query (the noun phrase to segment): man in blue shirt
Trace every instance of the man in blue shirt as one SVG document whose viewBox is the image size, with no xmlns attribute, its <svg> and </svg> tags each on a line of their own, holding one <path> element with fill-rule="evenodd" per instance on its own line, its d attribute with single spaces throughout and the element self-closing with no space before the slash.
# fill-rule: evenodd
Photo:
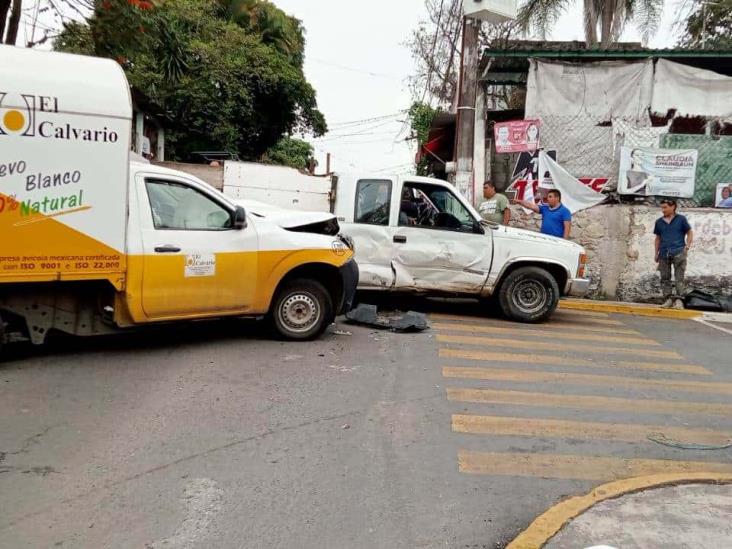
<svg viewBox="0 0 732 549">
<path fill-rule="evenodd" d="M 570 210 L 561 203 L 561 191 L 553 189 L 548 192 L 547 201 L 548 205 L 542 204 L 538 205 L 530 201 L 513 201 L 526 208 L 542 215 L 541 233 L 561 238 L 568 239 L 570 235 L 572 216 Z"/>
<path fill-rule="evenodd" d="M 660 202 L 663 216 L 656 221 L 654 229 L 655 239 L 655 256 L 661 276 L 661 285 L 663 294 L 666 299 L 661 307 L 668 308 L 683 309 L 684 280 L 687 263 L 687 253 L 693 242 L 693 231 L 686 217 L 676 213 L 677 204 L 675 199 L 664 199 Z M 675 282 L 675 295 L 672 290 L 671 276 L 672 266 Z"/>
</svg>

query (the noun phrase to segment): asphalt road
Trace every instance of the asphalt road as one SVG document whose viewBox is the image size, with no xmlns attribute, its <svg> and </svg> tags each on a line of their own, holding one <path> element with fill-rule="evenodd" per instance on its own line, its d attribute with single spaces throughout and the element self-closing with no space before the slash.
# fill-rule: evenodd
<svg viewBox="0 0 732 549">
<path fill-rule="evenodd" d="M 491 548 L 503 546 L 539 514 L 565 496 L 582 493 L 605 481 L 652 472 L 705 469 L 732 471 L 732 449 L 680 449 L 678 442 L 722 447 L 732 436 L 732 336 L 694 322 L 560 311 L 548 325 L 528 326 L 477 316 L 471 305 L 420 303 L 432 311 L 433 330 L 420 334 L 394 334 L 340 324 L 349 334 L 331 333 L 318 342 L 300 344 L 271 341 L 252 323 L 218 322 L 102 340 L 61 340 L 42 350 L 18 348 L 0 363 L 0 547 L 165 548 Z"/>
</svg>

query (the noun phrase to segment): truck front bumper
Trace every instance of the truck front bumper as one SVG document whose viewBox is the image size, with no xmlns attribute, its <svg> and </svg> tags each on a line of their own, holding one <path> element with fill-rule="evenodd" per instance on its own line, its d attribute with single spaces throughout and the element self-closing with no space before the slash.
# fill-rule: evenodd
<svg viewBox="0 0 732 549">
<path fill-rule="evenodd" d="M 587 292 L 589 288 L 590 283 L 590 279 L 582 278 L 576 278 L 568 280 L 566 295 L 573 297 L 583 297 Z"/>
<path fill-rule="evenodd" d="M 343 284 L 343 301 L 337 313 L 338 314 L 344 314 L 350 311 L 353 307 L 355 300 L 356 288 L 358 284 L 359 276 L 359 270 L 358 265 L 354 259 L 352 259 L 339 268 Z"/>
</svg>

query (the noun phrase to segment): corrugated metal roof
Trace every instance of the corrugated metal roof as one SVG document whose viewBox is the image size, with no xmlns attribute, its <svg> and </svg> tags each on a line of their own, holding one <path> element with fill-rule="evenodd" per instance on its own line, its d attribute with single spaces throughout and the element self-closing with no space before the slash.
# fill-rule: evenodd
<svg viewBox="0 0 732 549">
<path fill-rule="evenodd" d="M 732 50 L 699 50 L 674 48 L 668 49 L 645 49 L 638 43 L 616 43 L 607 48 L 588 47 L 586 43 L 576 41 L 562 42 L 515 40 L 511 41 L 500 47 L 493 46 L 484 49 L 481 62 L 481 81 L 497 84 L 517 84 L 525 80 L 523 76 L 528 70 L 530 58 L 564 61 L 587 62 L 608 60 L 627 61 L 651 58 L 662 58 L 671 59 L 678 62 L 732 76 Z M 485 72 L 489 60 L 491 60 L 489 72 Z"/>
</svg>

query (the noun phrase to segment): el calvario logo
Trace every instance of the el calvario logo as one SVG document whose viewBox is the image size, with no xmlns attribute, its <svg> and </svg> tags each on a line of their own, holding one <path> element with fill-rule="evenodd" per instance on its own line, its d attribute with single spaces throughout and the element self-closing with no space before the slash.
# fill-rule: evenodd
<svg viewBox="0 0 732 549">
<path fill-rule="evenodd" d="M 59 97 L 27 94 L 11 94 L 7 92 L 0 91 L 0 136 L 12 136 L 33 137 L 99 143 L 116 143 L 119 139 L 118 133 L 104 126 L 95 128 L 79 127 L 63 121 L 64 114 L 59 111 Z"/>
</svg>

